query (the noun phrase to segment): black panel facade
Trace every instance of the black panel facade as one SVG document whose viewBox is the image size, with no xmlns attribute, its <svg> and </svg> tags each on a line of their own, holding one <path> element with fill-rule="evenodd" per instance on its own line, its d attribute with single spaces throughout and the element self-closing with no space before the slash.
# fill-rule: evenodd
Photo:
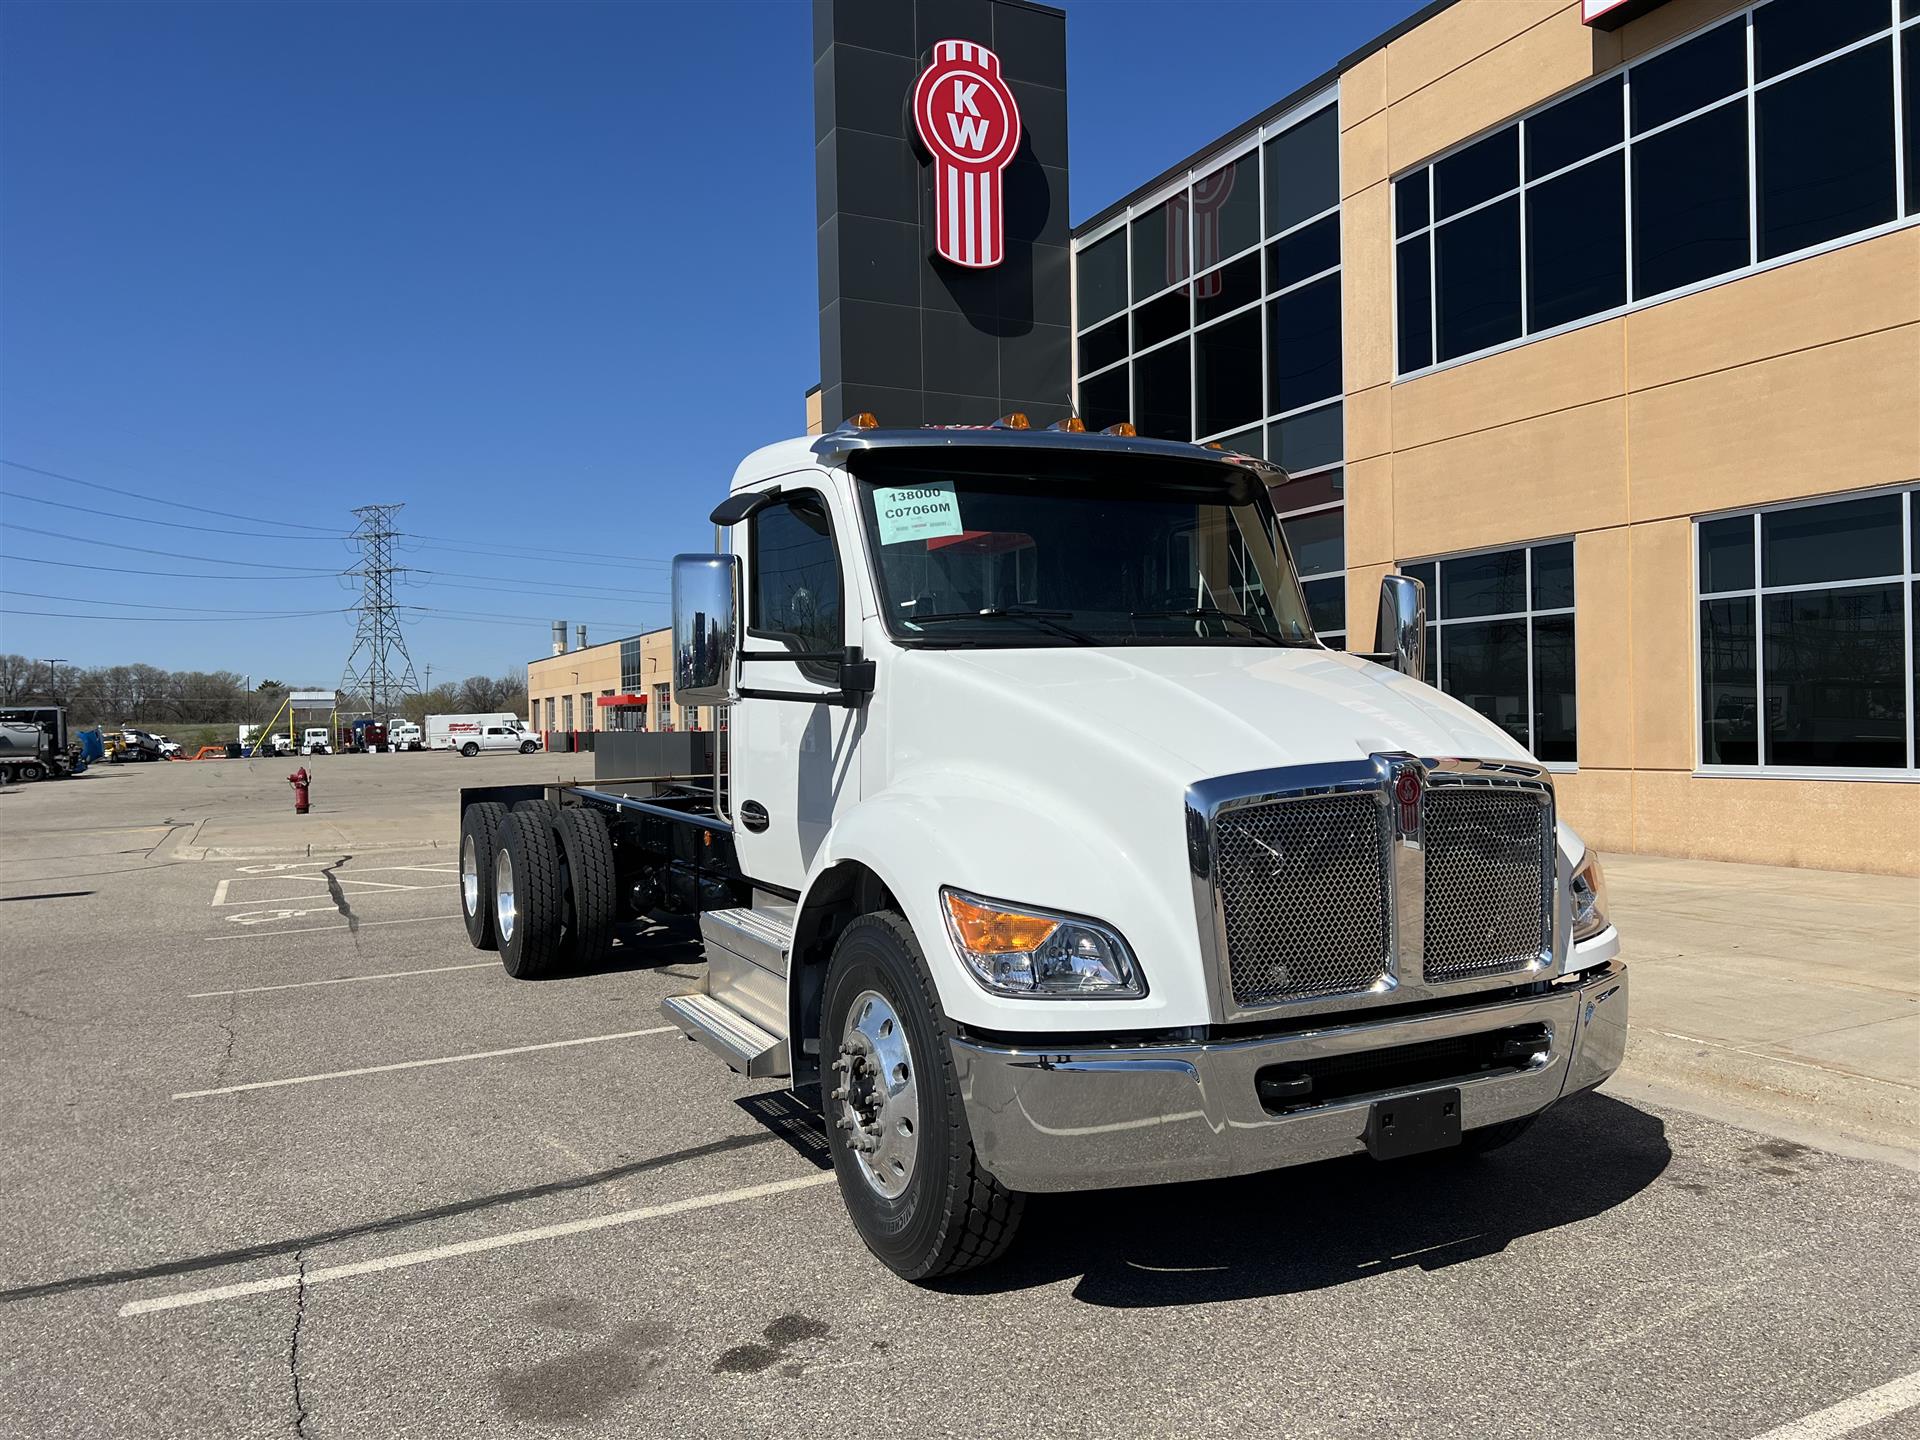
<svg viewBox="0 0 1920 1440">
<path fill-rule="evenodd" d="M 1070 415 L 1070 290 L 1065 18 L 1062 11 L 1022 0 L 815 0 L 813 17 L 822 417 L 829 430 L 849 414 L 871 410 L 885 426 L 987 422 L 1012 410 L 1023 410 L 1037 427 Z M 932 164 L 919 143 L 910 113 L 912 90 L 936 42 L 951 39 L 981 43 L 996 53 L 1019 109 L 1023 139 L 1003 175 L 1006 259 L 993 269 L 968 269 L 935 256 Z"/>
</svg>

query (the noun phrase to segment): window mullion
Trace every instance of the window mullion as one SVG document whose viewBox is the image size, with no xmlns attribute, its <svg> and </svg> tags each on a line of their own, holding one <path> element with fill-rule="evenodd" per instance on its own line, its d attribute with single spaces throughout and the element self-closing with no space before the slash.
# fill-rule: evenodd
<svg viewBox="0 0 1920 1440">
<path fill-rule="evenodd" d="M 1749 244 L 1749 267 L 1758 263 L 1758 220 L 1757 213 L 1759 186 L 1757 167 L 1757 103 L 1755 99 L 1755 80 L 1756 68 L 1753 17 L 1749 11 L 1744 20 L 1744 32 L 1747 70 L 1744 97 L 1746 113 Z"/>
<path fill-rule="evenodd" d="M 1753 528 L 1753 558 L 1756 590 L 1753 598 L 1756 767 L 1763 769 L 1767 766 L 1767 726 L 1764 654 L 1764 627 L 1765 621 L 1764 598 L 1760 590 L 1763 578 L 1762 532 L 1760 512 L 1756 511 L 1752 518 Z"/>
</svg>

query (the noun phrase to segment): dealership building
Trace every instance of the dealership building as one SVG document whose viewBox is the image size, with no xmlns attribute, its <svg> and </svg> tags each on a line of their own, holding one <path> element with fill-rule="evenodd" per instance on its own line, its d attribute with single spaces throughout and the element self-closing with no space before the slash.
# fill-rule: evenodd
<svg viewBox="0 0 1920 1440">
<path fill-rule="evenodd" d="M 594 645 L 587 644 L 584 625 L 572 636 L 564 622 L 555 622 L 552 653 L 528 662 L 529 725 L 545 734 L 550 749 L 589 749 L 593 736 L 606 731 L 655 733 L 713 729 L 713 709 L 678 704 L 673 679 L 670 630 L 662 628 Z"/>
<path fill-rule="evenodd" d="M 1273 493 L 1323 639 L 1370 649 L 1380 577 L 1396 570 L 1428 583 L 1430 680 L 1511 733 L 1554 769 L 1564 812 L 1600 848 L 1771 863 L 1920 873 L 1920 756 L 1916 755 L 1916 595 L 1920 529 L 1920 0 L 1440 0 L 1077 227 L 1069 227 L 1065 15 L 1027 0 L 815 0 L 814 55 L 823 374 L 809 417 L 873 411 L 883 424 L 980 423 L 1019 408 L 1038 426 L 1068 417 L 1264 455 L 1292 474 Z M 917 78 L 972 56 L 980 88 L 1018 107 L 1018 147 L 992 167 L 958 165 L 913 98 Z M 972 252 L 973 194 L 1005 232 L 1002 251 Z"/>
</svg>

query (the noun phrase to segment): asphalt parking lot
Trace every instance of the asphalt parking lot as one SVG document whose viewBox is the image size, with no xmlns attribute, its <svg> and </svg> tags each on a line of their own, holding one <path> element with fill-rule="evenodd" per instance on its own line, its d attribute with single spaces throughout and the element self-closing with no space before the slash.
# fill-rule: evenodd
<svg viewBox="0 0 1920 1440">
<path fill-rule="evenodd" d="M 24 1436 L 779 1435 L 850 1426 L 912 1434 L 1711 1437 L 1920 1435 L 1920 1269 L 1913 1253 L 1920 1184 L 1912 1172 L 1601 1092 L 1566 1103 L 1510 1148 L 1479 1160 L 1332 1163 L 1248 1180 L 1036 1200 L 1016 1251 L 998 1267 L 933 1288 L 908 1287 L 866 1255 L 845 1219 L 807 1106 L 772 1083 L 742 1080 L 663 1025 L 658 1000 L 699 980 L 698 948 L 682 928 L 628 933 L 609 968 L 521 985 L 464 940 L 452 849 L 457 785 L 569 773 L 571 757 L 426 757 L 324 757 L 312 821 L 367 814 L 352 852 L 182 858 L 213 806 L 263 835 L 291 805 L 281 762 L 134 767 L 0 794 L 0 1152 L 0 1434 Z"/>
</svg>

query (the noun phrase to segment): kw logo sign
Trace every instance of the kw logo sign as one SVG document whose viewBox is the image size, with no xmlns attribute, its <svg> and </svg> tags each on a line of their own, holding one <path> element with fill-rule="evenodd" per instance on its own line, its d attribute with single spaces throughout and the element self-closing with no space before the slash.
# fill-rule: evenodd
<svg viewBox="0 0 1920 1440">
<path fill-rule="evenodd" d="M 919 138 L 934 158 L 935 250 L 942 257 L 963 267 L 986 268 L 1001 264 L 1005 254 L 1002 174 L 1020 142 L 1020 120 L 1014 96 L 1001 75 L 999 58 L 983 46 L 949 39 L 933 46 L 933 59 L 917 83 L 912 103 Z"/>
</svg>

